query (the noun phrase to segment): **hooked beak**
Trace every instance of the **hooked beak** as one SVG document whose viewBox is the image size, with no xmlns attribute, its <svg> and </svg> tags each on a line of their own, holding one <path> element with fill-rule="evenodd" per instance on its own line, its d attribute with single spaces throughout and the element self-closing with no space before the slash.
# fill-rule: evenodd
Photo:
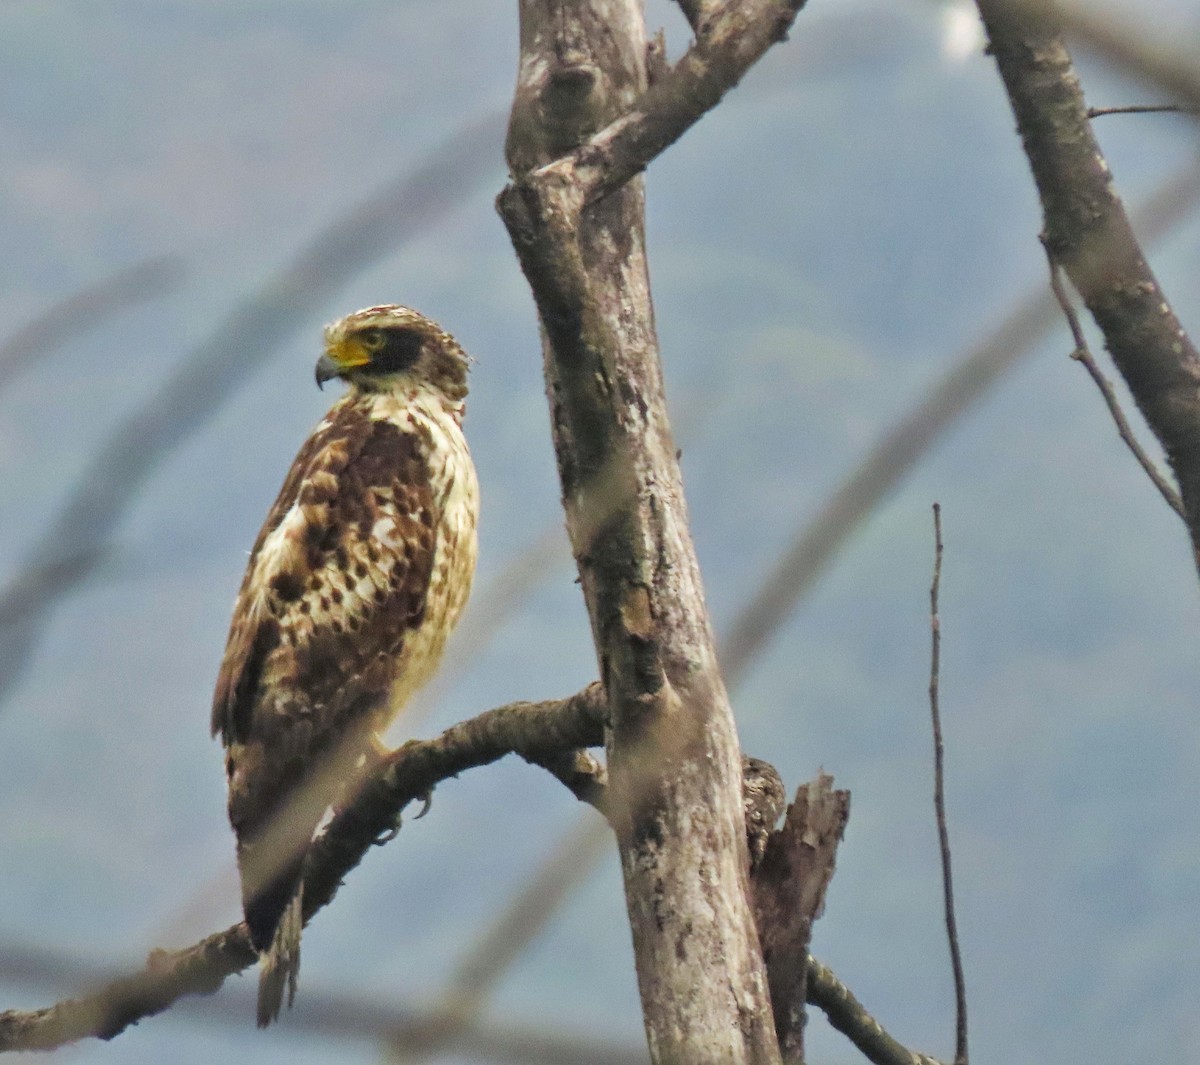
<svg viewBox="0 0 1200 1065">
<path fill-rule="evenodd" d="M 315 378 L 318 388 L 322 389 L 325 382 L 340 376 L 342 371 L 337 362 L 326 351 L 317 361 L 315 369 Z"/>
</svg>

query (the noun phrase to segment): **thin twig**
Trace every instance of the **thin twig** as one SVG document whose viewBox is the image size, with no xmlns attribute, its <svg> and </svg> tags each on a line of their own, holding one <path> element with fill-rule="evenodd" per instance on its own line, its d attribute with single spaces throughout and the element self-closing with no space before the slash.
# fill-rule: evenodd
<svg viewBox="0 0 1200 1065">
<path fill-rule="evenodd" d="M 76 586 L 84 574 L 95 571 L 100 563 L 112 555 L 112 544 L 99 543 L 70 554 L 62 554 L 48 559 L 41 564 L 28 566 L 8 587 L 0 598 L 0 633 L 9 626 L 18 625 L 31 612 Z"/>
<path fill-rule="evenodd" d="M 1062 282 L 1061 270 L 1049 246 L 1043 237 L 1042 242 L 1049 268 L 1051 289 L 1068 323 L 1074 342 L 1071 358 L 1083 365 L 1101 392 L 1121 437 L 1169 506 L 1186 522 L 1186 516 L 1180 495 L 1166 479 L 1138 442 L 1122 410 L 1112 385 L 1100 370 L 1088 346 L 1081 325 Z"/>
<path fill-rule="evenodd" d="M 1108 115 L 1123 114 L 1178 113 L 1194 115 L 1200 114 L 1200 109 L 1174 104 L 1165 104 L 1161 105 L 1132 105 L 1108 107 L 1089 107 L 1086 113 L 1089 120 Z"/>
<path fill-rule="evenodd" d="M 939 596 L 943 551 L 940 504 L 934 502 L 933 509 L 935 540 L 935 561 L 930 594 L 932 647 L 929 691 L 935 759 L 935 807 L 942 871 L 945 920 L 952 965 L 956 1005 L 956 1042 L 955 1065 L 968 1065 L 966 990 L 955 914 L 950 847 L 945 808 L 944 785 L 944 749 L 939 707 L 940 640 Z"/>
</svg>

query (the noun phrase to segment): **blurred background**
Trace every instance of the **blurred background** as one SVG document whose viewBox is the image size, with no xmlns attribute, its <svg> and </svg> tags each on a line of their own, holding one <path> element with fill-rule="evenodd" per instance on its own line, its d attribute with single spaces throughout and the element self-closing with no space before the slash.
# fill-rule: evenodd
<svg viewBox="0 0 1200 1065">
<path fill-rule="evenodd" d="M 853 794 L 852 816 L 813 949 L 901 1041 L 935 1055 L 952 1055 L 952 991 L 942 924 L 927 704 L 932 501 L 944 507 L 942 695 L 950 818 L 975 1063 L 1194 1061 L 1200 1054 L 1200 716 L 1200 597 L 1185 531 L 1125 449 L 1057 314 L 1047 311 L 1039 205 L 972 7 L 914 0 L 811 0 L 791 35 L 648 174 L 649 250 L 669 396 L 714 623 L 724 638 L 787 549 L 873 449 L 903 457 L 886 435 L 1008 319 L 990 363 L 996 378 L 838 543 L 740 675 L 734 699 L 744 749 L 777 765 L 791 790 L 822 767 Z M 208 735 L 209 698 L 247 552 L 297 447 L 331 400 L 312 386 L 321 324 L 361 305 L 403 301 L 440 320 L 477 359 L 466 426 L 484 487 L 481 556 L 473 602 L 438 681 L 397 734 L 425 736 L 491 705 L 570 694 L 596 675 L 589 633 L 562 529 L 532 302 L 492 203 L 505 178 L 501 147 L 518 54 L 516 5 L 463 0 L 8 0 L 0 12 L 0 729 L 0 1008 L 45 1006 L 240 917 L 220 750 Z M 254 1031 L 248 974 L 104 1043 L 89 1041 L 56 1054 L 71 1063 L 377 1063 L 469 972 L 500 914 L 589 815 L 549 776 L 510 759 L 438 787 L 430 814 L 368 857 L 308 931 L 297 1007 L 267 1034 Z M 439 1061 L 638 1060 L 641 1023 L 615 848 L 568 863 L 579 881 L 500 965 L 468 1039 L 431 1054 Z M 1107 116 L 1096 125 L 1128 206 L 1183 187 L 1149 251 L 1165 291 L 1185 322 L 1200 327 L 1200 234 L 1194 118 Z M 1112 7 L 1169 48 L 1198 54 L 1200 17 L 1189 0 Z M 1078 48 L 1090 104 L 1170 103 L 1167 91 Z M 863 1060 L 815 1014 L 809 1038 L 813 1061 Z M 657 0 L 647 10 L 677 56 L 688 38 L 676 8 Z"/>
</svg>

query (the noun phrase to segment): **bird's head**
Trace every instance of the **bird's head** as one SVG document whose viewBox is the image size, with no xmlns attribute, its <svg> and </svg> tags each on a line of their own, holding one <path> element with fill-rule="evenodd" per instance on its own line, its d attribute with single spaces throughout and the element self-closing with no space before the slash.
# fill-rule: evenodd
<svg viewBox="0 0 1200 1065">
<path fill-rule="evenodd" d="M 325 351 L 315 366 L 318 387 L 334 377 L 344 378 L 349 384 L 367 389 L 382 389 L 409 382 L 430 384 L 453 402 L 460 402 L 467 394 L 468 357 L 452 336 L 431 320 L 409 308 L 397 305 L 383 305 L 356 311 L 326 326 L 324 331 Z"/>
</svg>

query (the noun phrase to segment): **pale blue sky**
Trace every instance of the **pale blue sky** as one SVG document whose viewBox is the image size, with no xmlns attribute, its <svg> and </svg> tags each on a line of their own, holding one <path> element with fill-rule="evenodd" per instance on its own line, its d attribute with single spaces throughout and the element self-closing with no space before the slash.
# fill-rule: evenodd
<svg viewBox="0 0 1200 1065">
<path fill-rule="evenodd" d="M 1185 1061 L 1200 1057 L 1198 684 L 1200 598 L 1184 532 L 1128 456 L 1060 328 L 958 426 L 859 532 L 777 638 L 735 701 L 745 749 L 778 765 L 792 788 L 822 766 L 853 792 L 852 818 L 814 946 L 902 1041 L 949 1058 L 953 1024 L 933 826 L 926 695 L 932 500 L 944 505 L 943 696 L 950 806 L 976 1065 Z M 994 69 L 951 33 L 934 5 L 813 0 L 784 44 L 649 174 L 649 240 L 659 328 L 695 533 L 716 624 L 723 631 L 792 534 L 897 416 L 1044 275 L 1036 200 Z M 97 445 L 257 285 L 280 269 L 322 226 L 422 159 L 451 131 L 507 102 L 516 66 L 516 5 L 466 2 L 118 2 L 96 5 L 47 0 L 0 7 L 0 336 L 112 270 L 158 253 L 181 255 L 189 273 L 177 295 L 131 310 L 0 384 L 0 577 L 7 579 L 35 547 Z M 505 174 L 497 153 L 474 191 L 426 233 L 297 314 L 294 333 L 148 482 L 99 578 L 59 607 L 0 717 L 0 939 L 76 953 L 90 965 L 137 966 L 151 947 L 183 944 L 236 919 L 238 903 L 219 749 L 207 736 L 208 701 L 246 551 L 297 446 L 330 400 L 311 386 L 321 323 L 359 305 L 400 300 L 439 318 L 477 359 L 467 424 L 484 491 L 479 597 L 516 553 L 560 520 L 532 305 L 491 202 Z M 502 764 L 439 787 L 431 814 L 366 861 L 307 933 L 298 1009 L 324 989 L 409 1005 L 433 999 L 469 943 L 579 814 L 563 789 L 526 766 Z M 641 1030 L 618 877 L 610 859 L 531 948 L 494 999 L 492 1017 L 635 1041 Z M 511 698 L 565 695 L 595 675 L 586 621 L 564 549 L 548 555 L 546 576 L 487 646 L 465 647 L 420 734 Z M 249 1014 L 229 1027 L 166 1015 L 68 1053 L 78 1063 L 376 1061 L 371 1041 L 317 1041 L 284 1023 L 263 1036 Z M 1123 194 L 1135 204 L 1191 158 L 1195 133 L 1178 117 L 1110 119 L 1099 129 Z M 1200 223 L 1194 218 L 1154 249 L 1154 266 L 1185 322 L 1200 323 Z M 1096 105 L 1161 98 L 1084 61 L 1085 86 Z M 69 976 L 56 987 L 0 984 L 0 1007 L 41 1005 L 84 988 Z M 862 1060 L 816 1018 L 814 1061 Z M 1163 4 L 1194 35 L 1186 8 Z"/>
</svg>

